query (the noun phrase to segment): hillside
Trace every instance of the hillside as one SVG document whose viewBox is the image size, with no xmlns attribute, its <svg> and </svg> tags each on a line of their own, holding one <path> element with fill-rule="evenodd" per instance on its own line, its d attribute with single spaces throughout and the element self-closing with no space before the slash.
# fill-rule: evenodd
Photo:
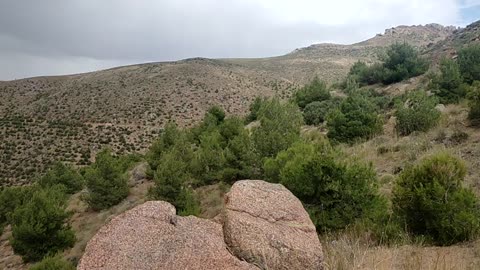
<svg viewBox="0 0 480 270">
<path fill-rule="evenodd" d="M 31 182 L 34 175 L 44 170 L 52 161 L 61 160 L 80 165 L 89 164 L 97 151 L 107 146 L 118 153 L 143 152 L 167 121 L 174 120 L 181 126 L 191 126 L 202 118 L 207 108 L 215 104 L 220 104 L 228 114 L 243 115 L 255 96 L 276 96 L 287 99 L 293 91 L 316 75 L 332 83 L 344 77 L 353 63 L 358 60 L 369 62 L 376 61 L 377 53 L 392 42 L 405 41 L 422 48 L 447 40 L 457 40 L 455 33 L 469 31 L 431 24 L 424 26 L 402 26 L 391 29 L 366 41 L 350 45 L 320 44 L 298 49 L 284 56 L 256 59 L 212 59 L 196 58 L 173 62 L 141 64 L 76 75 L 31 78 L 0 83 L 0 132 L 3 138 L 0 147 L 0 181 L 4 181 L 6 185 L 18 184 Z"/>
</svg>

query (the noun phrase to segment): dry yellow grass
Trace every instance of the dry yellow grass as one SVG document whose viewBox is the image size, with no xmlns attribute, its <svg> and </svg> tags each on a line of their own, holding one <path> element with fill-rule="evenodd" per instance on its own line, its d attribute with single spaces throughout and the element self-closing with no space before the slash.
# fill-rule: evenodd
<svg viewBox="0 0 480 270">
<path fill-rule="evenodd" d="M 328 270 L 352 270 L 356 269 L 361 270 L 469 270 L 480 269 L 480 241 L 447 247 L 427 247 L 412 245 L 406 245 L 394 247 L 374 246 L 364 239 L 347 234 L 344 234 L 338 237 L 326 237 L 322 239 L 325 255 L 325 268 Z"/>
</svg>

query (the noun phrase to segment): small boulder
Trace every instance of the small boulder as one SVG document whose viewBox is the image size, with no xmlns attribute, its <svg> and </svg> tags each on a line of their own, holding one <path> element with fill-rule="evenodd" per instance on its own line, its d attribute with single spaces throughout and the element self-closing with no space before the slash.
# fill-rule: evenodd
<svg viewBox="0 0 480 270">
<path fill-rule="evenodd" d="M 441 113 L 445 112 L 446 108 L 444 104 L 437 104 L 435 108 L 436 109 L 441 112 L 443 112 Z"/>
<path fill-rule="evenodd" d="M 258 269 L 252 265 L 240 260 L 229 253 L 225 244 L 221 224 L 191 216 L 187 217 L 180 217 L 175 215 L 175 209 L 170 203 L 159 201 L 149 201 L 118 216 L 102 227 L 86 246 L 85 252 L 78 265 L 78 270 L 86 270 L 99 269 L 106 270 L 137 269 L 142 270 L 165 269 L 196 269 L 200 270 L 207 269 Z"/>
<path fill-rule="evenodd" d="M 225 241 L 234 255 L 264 269 L 322 269 L 323 256 L 322 249 L 315 227 L 301 203 L 291 192 L 282 185 L 269 183 L 258 180 L 243 180 L 235 183 L 225 197 L 224 229 Z"/>
</svg>

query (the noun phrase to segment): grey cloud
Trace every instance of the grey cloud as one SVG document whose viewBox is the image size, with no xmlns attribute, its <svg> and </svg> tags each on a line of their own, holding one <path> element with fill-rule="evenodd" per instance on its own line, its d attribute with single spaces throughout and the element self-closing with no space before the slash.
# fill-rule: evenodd
<svg viewBox="0 0 480 270">
<path fill-rule="evenodd" d="M 327 41 L 339 43 L 350 43 L 362 40 L 380 30 L 378 25 L 350 25 L 328 26 L 313 22 L 292 22 L 282 21 L 270 14 L 268 10 L 250 1 L 196 0 L 159 1 L 149 0 L 76 0 L 23 0 L 5 0 L 0 3 L 0 79 L 11 79 L 16 77 L 87 71 L 119 64 L 172 60 L 198 56 L 215 58 L 234 57 L 261 57 L 279 55 L 313 43 Z M 42 63 L 47 67 L 42 69 Z"/>
</svg>

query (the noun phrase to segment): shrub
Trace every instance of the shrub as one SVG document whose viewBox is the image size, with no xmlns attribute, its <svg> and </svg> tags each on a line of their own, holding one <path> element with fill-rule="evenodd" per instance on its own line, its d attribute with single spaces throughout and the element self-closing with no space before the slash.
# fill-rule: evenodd
<svg viewBox="0 0 480 270">
<path fill-rule="evenodd" d="M 297 196 L 307 207 L 313 221 L 319 231 L 327 231 L 343 229 L 348 225 L 364 219 L 374 218 L 378 211 L 386 211 L 386 201 L 378 195 L 377 181 L 375 171 L 369 166 L 353 161 L 349 162 L 340 160 L 326 141 L 313 144 L 302 142 L 297 142 L 288 149 L 279 153 L 276 158 L 270 158 L 265 161 L 264 168 L 266 178 L 270 181 L 282 183 Z"/>
<path fill-rule="evenodd" d="M 149 191 L 150 198 L 151 197 L 158 200 L 164 200 L 169 202 L 176 207 L 179 214 L 184 215 L 199 215 L 199 202 L 196 200 L 195 195 L 189 186 L 193 181 L 190 165 L 194 157 L 190 145 L 187 143 L 181 143 L 185 142 L 185 138 L 181 138 L 175 146 L 168 152 L 162 155 L 154 175 L 154 180 L 155 184 Z"/>
<path fill-rule="evenodd" d="M 480 82 L 480 47 L 479 43 L 474 45 L 471 45 L 462 49 L 458 53 L 458 62 L 460 70 L 464 79 L 467 83 L 471 83 L 476 80 Z"/>
<path fill-rule="evenodd" d="M 146 159 L 150 166 L 151 170 L 156 170 L 162 155 L 169 150 L 175 145 L 176 141 L 179 137 L 181 132 L 177 127 L 177 126 L 174 122 L 170 122 L 166 124 L 165 128 L 158 138 L 153 142 L 149 150 L 146 155 Z"/>
<path fill-rule="evenodd" d="M 64 164 L 60 162 L 56 162 L 46 173 L 46 174 L 39 179 L 38 182 L 42 187 L 48 187 L 60 184 L 64 186 L 68 194 L 72 194 L 82 189 L 84 185 L 84 182 L 82 177 L 72 166 Z"/>
<path fill-rule="evenodd" d="M 178 215 L 183 216 L 187 216 L 192 215 L 196 216 L 200 215 L 200 202 L 199 202 L 191 188 L 185 188 L 185 187 L 180 190 L 179 196 L 176 201 L 177 202 L 177 206 Z"/>
<path fill-rule="evenodd" d="M 150 194 L 153 198 L 167 201 L 171 203 L 177 207 L 180 205 L 175 202 L 179 197 L 180 192 L 183 186 L 188 183 L 191 177 L 190 176 L 188 166 L 182 159 L 177 157 L 175 152 L 174 151 L 167 153 L 163 156 L 157 169 L 154 176 L 155 186 L 150 190 Z"/>
<path fill-rule="evenodd" d="M 225 161 L 225 168 L 220 173 L 220 179 L 226 182 L 232 182 L 243 179 L 250 179 L 258 175 L 259 158 L 255 151 L 253 142 L 247 131 L 243 128 L 242 132 L 229 141 L 224 151 Z"/>
<path fill-rule="evenodd" d="M 303 112 L 304 118 L 305 123 L 309 125 L 318 125 L 324 122 L 328 113 L 331 109 L 335 107 L 335 105 L 332 101 L 328 100 L 326 101 L 322 101 L 320 102 L 316 101 L 311 103 L 306 106 Z"/>
<path fill-rule="evenodd" d="M 294 99 L 300 108 L 304 108 L 310 103 L 317 101 L 322 101 L 330 99 L 330 93 L 324 81 L 319 80 L 316 76 L 310 83 L 306 85 L 295 93 Z"/>
<path fill-rule="evenodd" d="M 363 95 L 357 94 L 352 94 L 341 103 L 339 108 L 330 112 L 327 117 L 328 137 L 340 142 L 350 142 L 362 138 L 367 138 L 381 132 L 382 130 L 382 123 L 381 119 L 377 113 L 377 108 L 369 98 Z"/>
<path fill-rule="evenodd" d="M 442 103 L 446 104 L 451 103 L 455 103 L 465 96 L 466 93 L 465 88 L 462 84 L 462 77 L 460 71 L 459 66 L 456 61 L 449 59 L 445 58 L 441 60 L 439 70 L 440 68 L 440 73 L 434 76 L 429 86 L 433 91 L 439 98 Z"/>
<path fill-rule="evenodd" d="M 223 152 L 222 141 L 222 137 L 218 131 L 213 131 L 215 132 L 205 133 L 200 136 L 200 141 L 199 148 L 195 151 L 193 160 L 192 161 L 192 173 L 203 183 L 211 184 L 214 180 L 219 180 L 220 176 L 219 173 L 224 166 L 225 162 L 225 157 Z"/>
<path fill-rule="evenodd" d="M 389 84 L 420 75 L 426 72 L 428 68 L 428 65 L 425 60 L 421 59 L 418 54 L 418 51 L 412 46 L 407 43 L 395 43 L 390 46 L 387 50 L 387 54 L 383 61 L 383 66 L 385 69 L 386 74 L 382 82 L 385 84 Z"/>
<path fill-rule="evenodd" d="M 421 161 L 418 165 L 406 170 L 401 174 L 393 191 L 393 207 L 395 212 L 403 221 L 407 230 L 415 235 L 428 236 L 435 244 L 447 245 L 471 239 L 478 234 L 480 227 L 480 206 L 478 200 L 472 190 L 462 187 L 462 183 L 466 174 L 465 164 L 459 159 L 447 153 L 439 153 Z"/>
<path fill-rule="evenodd" d="M 470 88 L 468 94 L 469 104 L 470 110 L 468 116 L 469 119 L 472 125 L 476 126 L 480 126 L 480 81 L 475 81 Z"/>
<path fill-rule="evenodd" d="M 418 52 L 414 47 L 406 43 L 395 43 L 388 48 L 385 56 L 381 57 L 382 63 L 378 63 L 368 66 L 363 62 L 360 61 L 354 64 L 350 70 L 348 77 L 351 77 L 362 85 L 369 85 L 377 83 L 389 84 L 397 82 L 420 75 L 426 72 L 428 68 L 427 62 L 419 57 Z"/>
<path fill-rule="evenodd" d="M 75 239 L 74 233 L 66 223 L 70 215 L 66 210 L 66 196 L 64 192 L 64 188 L 59 186 L 55 186 L 45 189 L 38 189 L 33 193 L 31 198 L 15 209 L 12 215 L 12 239 L 11 243 L 14 251 L 22 256 L 25 261 L 37 261 L 49 254 L 54 254 L 69 247 L 73 246 Z"/>
<path fill-rule="evenodd" d="M 76 270 L 75 266 L 71 263 L 63 259 L 58 255 L 57 256 L 53 256 L 45 257 L 43 260 L 29 268 L 29 270 Z"/>
<path fill-rule="evenodd" d="M 260 157 L 270 157 L 274 156 L 279 152 L 288 148 L 291 144 L 299 139 L 300 135 L 300 128 L 303 123 L 303 118 L 296 105 L 289 103 L 282 104 L 278 99 L 273 99 L 264 103 L 260 109 L 258 115 L 261 125 L 253 129 L 253 139 L 254 145 Z"/>
<path fill-rule="evenodd" d="M 257 115 L 262 105 L 267 101 L 266 98 L 260 97 L 256 97 L 249 107 L 249 113 L 246 118 L 246 122 L 249 123 L 257 120 L 258 115 Z"/>
<path fill-rule="evenodd" d="M 350 86 L 350 90 L 355 89 L 352 85 L 354 86 L 354 82 L 358 82 L 360 86 L 370 85 L 377 83 L 382 82 L 384 78 L 384 73 L 385 73 L 383 65 L 380 63 L 376 63 L 370 66 L 368 66 L 365 62 L 361 61 L 357 61 L 351 68 L 348 75 L 347 74 L 347 79 L 345 83 L 345 89 L 348 89 L 347 86 Z"/>
<path fill-rule="evenodd" d="M 221 123 L 225 118 L 225 114 L 224 110 L 220 107 L 216 105 L 208 109 L 207 114 L 213 115 L 215 119 L 216 119 L 218 123 Z"/>
<path fill-rule="evenodd" d="M 415 131 L 427 131 L 438 123 L 440 116 L 440 112 L 435 108 L 437 101 L 435 97 L 428 96 L 425 91 L 417 90 L 419 91 L 413 91 L 404 96 L 403 100 L 397 102 L 395 115 L 397 119 L 396 130 L 402 135 L 408 135 Z"/>
<path fill-rule="evenodd" d="M 105 209 L 117 204 L 128 196 L 129 190 L 127 179 L 117 158 L 113 157 L 109 150 L 103 150 L 97 154 L 95 163 L 86 169 L 85 176 L 88 192 L 85 198 L 90 207 L 94 210 L 100 210 Z"/>
<path fill-rule="evenodd" d="M 0 234 L 5 225 L 10 222 L 10 219 L 13 212 L 18 206 L 22 205 L 25 201 L 31 197 L 36 188 L 37 187 L 31 186 L 25 186 L 21 187 L 7 187 L 0 191 Z"/>
</svg>

